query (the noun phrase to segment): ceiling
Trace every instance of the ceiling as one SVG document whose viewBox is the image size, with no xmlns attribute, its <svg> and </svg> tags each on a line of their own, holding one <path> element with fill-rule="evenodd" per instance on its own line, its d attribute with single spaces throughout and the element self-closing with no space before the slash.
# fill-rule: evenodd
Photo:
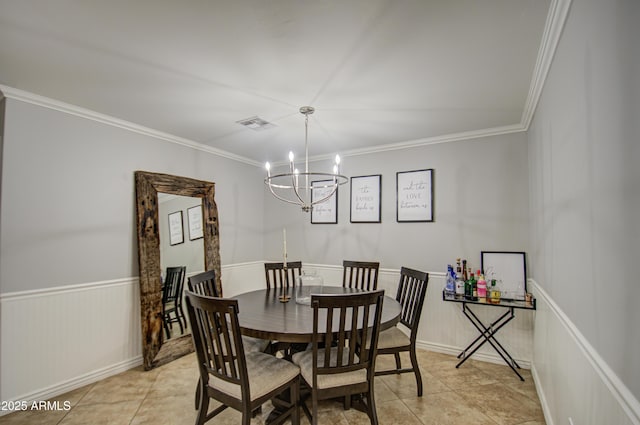
<svg viewBox="0 0 640 425">
<path fill-rule="evenodd" d="M 290 149 L 300 156 L 304 151 L 304 118 L 298 108 L 309 104 L 317 110 L 309 119 L 309 155 L 320 158 L 338 153 L 342 155 L 438 141 L 453 137 L 523 130 L 526 126 L 538 62 L 551 0 L 228 0 L 224 1 L 204 0 L 75 0 L 0 0 L 0 85 L 16 89 L 103 114 L 239 156 L 250 162 L 283 161 Z M 237 121 L 255 116 L 274 124 L 258 131 L 241 126 Z"/>
</svg>

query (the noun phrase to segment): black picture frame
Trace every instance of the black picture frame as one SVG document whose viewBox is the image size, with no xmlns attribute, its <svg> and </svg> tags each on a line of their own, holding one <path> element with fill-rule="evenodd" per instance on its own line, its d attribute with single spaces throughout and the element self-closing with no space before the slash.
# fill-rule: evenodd
<svg viewBox="0 0 640 425">
<path fill-rule="evenodd" d="M 168 214 L 168 224 L 169 238 L 170 246 L 173 246 L 184 243 L 183 216 L 182 210 L 171 213 Z"/>
<path fill-rule="evenodd" d="M 189 237 L 190 241 L 204 238 L 203 224 L 202 215 L 202 207 L 199 203 L 199 205 L 194 206 L 187 209 L 188 226 L 189 232 Z"/>
<path fill-rule="evenodd" d="M 525 300 L 527 291 L 526 253 L 521 251 L 481 251 L 481 268 L 487 282 L 490 283 L 492 279 L 496 279 L 498 288 L 501 292 L 501 298 L 507 300 Z"/>
<path fill-rule="evenodd" d="M 434 169 L 423 169 L 419 170 L 396 172 L 396 219 L 398 223 L 407 222 L 434 222 Z"/>
<path fill-rule="evenodd" d="M 381 223 L 381 186 L 382 174 L 376 174 L 376 175 L 356 176 L 350 178 L 350 223 Z"/>
<path fill-rule="evenodd" d="M 311 212 L 311 224 L 338 224 L 338 187 L 335 191 L 326 201 L 313 205 Z M 333 190 L 333 180 L 320 180 L 311 182 L 311 202 L 326 197 L 331 190 Z M 331 186 L 328 185 L 330 182 Z"/>
</svg>

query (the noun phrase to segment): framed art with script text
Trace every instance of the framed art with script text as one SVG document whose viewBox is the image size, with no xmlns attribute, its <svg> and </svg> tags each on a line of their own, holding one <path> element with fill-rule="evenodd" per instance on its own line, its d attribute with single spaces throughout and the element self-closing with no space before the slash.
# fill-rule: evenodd
<svg viewBox="0 0 640 425">
<path fill-rule="evenodd" d="M 169 229 L 170 243 L 171 246 L 183 243 L 184 242 L 183 223 L 183 215 L 182 211 L 178 211 L 168 214 Z"/>
<path fill-rule="evenodd" d="M 333 189 L 333 180 L 324 180 L 320 181 L 315 181 L 311 182 L 311 201 L 313 202 L 324 199 L 325 200 L 313 205 L 311 212 L 311 224 L 337 224 L 338 222 L 337 214 L 338 204 L 338 188 L 332 195 L 331 192 Z"/>
<path fill-rule="evenodd" d="M 397 222 L 434 222 L 433 193 L 434 195 L 433 183 L 433 169 L 426 169 L 422 170 L 406 171 L 396 173 Z"/>
<path fill-rule="evenodd" d="M 350 219 L 351 223 L 381 223 L 381 175 L 371 175 L 369 176 L 363 176 L 351 177 L 351 191 Z"/>
<path fill-rule="evenodd" d="M 204 234 L 203 232 L 202 209 L 201 205 L 197 205 L 188 209 L 187 211 L 189 230 L 189 236 L 190 240 L 194 240 L 198 239 L 203 238 Z"/>
</svg>

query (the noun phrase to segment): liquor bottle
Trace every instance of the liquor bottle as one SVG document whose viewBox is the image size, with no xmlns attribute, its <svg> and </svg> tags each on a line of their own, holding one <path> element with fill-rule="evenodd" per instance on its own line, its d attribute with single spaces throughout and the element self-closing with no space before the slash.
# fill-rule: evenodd
<svg viewBox="0 0 640 425">
<path fill-rule="evenodd" d="M 465 299 L 470 300 L 472 300 L 472 284 L 470 279 L 465 279 L 464 281 L 464 285 Z"/>
<path fill-rule="evenodd" d="M 462 277 L 465 282 L 468 280 L 467 270 L 466 266 L 467 262 L 467 260 L 463 259 L 462 262 Z"/>
<path fill-rule="evenodd" d="M 451 295 L 455 294 L 455 281 L 453 269 L 452 265 L 448 265 L 447 274 L 446 279 L 445 292 L 447 295 Z"/>
<path fill-rule="evenodd" d="M 471 299 L 475 301 L 477 301 L 478 297 L 477 296 L 477 283 L 475 279 L 475 277 L 473 273 L 470 268 L 469 272 L 470 278 L 469 278 L 471 290 Z"/>
<path fill-rule="evenodd" d="M 455 290 L 456 298 L 463 298 L 465 295 L 465 282 L 462 278 L 462 274 L 460 270 L 460 272 L 455 274 Z"/>
<path fill-rule="evenodd" d="M 478 278 L 477 285 L 478 299 L 479 297 L 480 301 L 486 301 L 487 292 L 487 288 L 486 281 L 484 277 L 481 273 L 480 270 L 477 270 L 477 274 Z"/>
<path fill-rule="evenodd" d="M 491 303 L 499 304 L 500 303 L 501 293 L 499 289 L 496 284 L 496 279 L 492 279 L 491 282 L 490 291 L 490 295 Z"/>
</svg>

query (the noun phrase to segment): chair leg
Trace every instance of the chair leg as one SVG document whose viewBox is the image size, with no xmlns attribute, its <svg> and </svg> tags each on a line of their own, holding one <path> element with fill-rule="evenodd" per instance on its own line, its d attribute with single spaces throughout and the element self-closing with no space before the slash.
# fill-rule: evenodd
<svg viewBox="0 0 640 425">
<path fill-rule="evenodd" d="M 367 395 L 367 403 L 368 415 L 370 419 L 370 423 L 373 425 L 378 425 L 378 421 L 376 408 L 375 404 L 373 384 L 370 384 L 369 391 Z"/>
<path fill-rule="evenodd" d="M 196 421 L 196 425 L 203 425 L 207 420 L 207 415 L 210 398 L 206 395 L 204 390 L 200 387 L 202 392 L 200 399 L 200 404 L 198 410 L 198 415 Z"/>
<path fill-rule="evenodd" d="M 418 397 L 421 397 L 423 393 L 423 389 L 421 373 L 419 367 L 416 354 L 415 348 L 410 349 L 410 357 L 415 376 L 416 377 L 417 393 Z"/>
<path fill-rule="evenodd" d="M 298 376 L 295 380 L 291 388 L 291 403 L 293 403 L 293 409 L 291 415 L 291 419 L 292 425 L 299 425 L 300 423 L 300 379 Z"/>
<path fill-rule="evenodd" d="M 401 365 L 401 361 L 400 356 L 398 352 L 394 353 L 394 354 L 396 366 L 396 370 L 400 370 L 402 368 Z"/>
<path fill-rule="evenodd" d="M 316 394 L 312 395 L 312 418 L 311 425 L 318 425 L 318 400 Z"/>
<path fill-rule="evenodd" d="M 163 316 L 163 325 L 165 332 L 167 340 L 168 339 L 171 337 L 169 323 L 169 317 L 167 316 Z"/>
</svg>

